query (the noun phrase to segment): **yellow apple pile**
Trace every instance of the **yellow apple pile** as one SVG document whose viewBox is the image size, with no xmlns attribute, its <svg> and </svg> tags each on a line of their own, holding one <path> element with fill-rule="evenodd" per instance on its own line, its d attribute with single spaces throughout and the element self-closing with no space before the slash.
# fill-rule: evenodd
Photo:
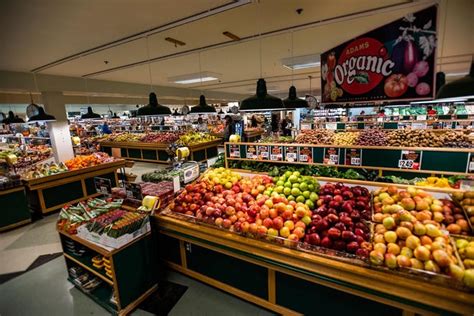
<svg viewBox="0 0 474 316">
<path fill-rule="evenodd" d="M 410 187 L 406 191 L 392 186 L 379 189 L 374 192 L 374 212 L 375 232 L 373 240 L 373 249 L 370 254 L 370 263 L 380 266 L 384 265 L 390 268 L 404 267 L 451 275 L 458 273 L 462 270 L 454 253 L 454 249 L 450 243 L 448 233 L 442 229 L 441 224 L 445 218 L 442 212 L 443 202 L 434 198 L 425 191 Z"/>
</svg>

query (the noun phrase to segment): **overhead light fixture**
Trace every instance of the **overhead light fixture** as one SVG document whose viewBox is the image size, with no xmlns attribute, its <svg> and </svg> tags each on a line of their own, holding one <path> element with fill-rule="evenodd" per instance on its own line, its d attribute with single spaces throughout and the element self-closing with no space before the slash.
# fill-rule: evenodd
<svg viewBox="0 0 474 316">
<path fill-rule="evenodd" d="M 173 116 L 181 116 L 184 115 L 180 113 L 179 114 L 178 109 L 175 109 L 172 115 Z"/>
<path fill-rule="evenodd" d="M 436 96 L 437 99 L 445 98 L 460 97 L 465 97 L 474 95 L 474 54 L 472 60 L 469 74 L 462 78 L 453 81 L 442 86 Z"/>
<path fill-rule="evenodd" d="M 257 82 L 256 94 L 252 96 L 241 101 L 240 105 L 239 110 L 243 112 L 255 112 L 276 111 L 280 111 L 284 110 L 284 105 L 282 100 L 276 97 L 272 96 L 267 93 L 266 83 L 264 79 L 260 78 Z"/>
<path fill-rule="evenodd" d="M 9 111 L 8 115 L 6 118 L 3 112 L 1 114 L 3 118 L 2 123 L 4 124 L 21 123 L 25 123 L 23 119 L 19 118 L 18 116 L 13 113 L 13 111 Z"/>
<path fill-rule="evenodd" d="M 93 112 L 92 107 L 89 106 L 86 113 L 82 115 L 81 114 L 81 119 L 101 119 L 101 116 L 98 114 Z"/>
<path fill-rule="evenodd" d="M 183 46 L 187 44 L 186 43 L 176 39 L 170 37 L 166 37 L 165 40 L 175 45 L 175 47 L 179 46 Z"/>
<path fill-rule="evenodd" d="M 170 115 L 172 114 L 170 108 L 167 107 L 159 104 L 157 98 L 156 94 L 152 92 L 152 93 L 149 94 L 149 104 L 138 109 L 137 114 L 137 116 L 163 116 Z"/>
<path fill-rule="evenodd" d="M 273 93 L 281 91 L 275 86 L 267 86 L 267 93 Z M 247 89 L 247 92 L 253 94 L 255 92 L 255 88 L 251 88 Z"/>
<path fill-rule="evenodd" d="M 227 114 L 223 111 L 222 107 L 218 113 L 218 114 L 222 115 L 223 114 Z"/>
<path fill-rule="evenodd" d="M 220 74 L 209 72 L 199 72 L 201 73 L 196 73 L 190 74 L 171 77 L 168 78 L 168 81 L 173 83 L 182 84 L 192 84 L 204 82 L 214 81 L 219 79 Z"/>
<path fill-rule="evenodd" d="M 455 77 L 464 76 L 469 74 L 469 72 L 463 72 L 459 73 L 448 73 L 444 75 L 447 77 Z"/>
<path fill-rule="evenodd" d="M 297 70 L 309 68 L 312 68 L 320 66 L 320 55 L 316 54 L 310 54 L 312 55 L 296 56 L 297 57 L 284 58 L 281 60 L 283 67 L 284 67 L 291 70 Z"/>
<path fill-rule="evenodd" d="M 216 113 L 216 109 L 212 106 L 208 105 L 206 102 L 205 96 L 201 94 L 199 104 L 191 108 L 189 115 L 190 114 L 214 114 Z"/>
<path fill-rule="evenodd" d="M 44 107 L 38 106 L 38 114 L 33 116 L 29 118 L 28 123 L 45 122 L 52 122 L 56 121 L 56 118 L 53 116 L 46 113 L 45 112 L 43 108 Z"/>
<path fill-rule="evenodd" d="M 474 95 L 470 95 L 472 96 L 455 97 L 449 98 L 444 98 L 431 100 L 421 101 L 412 102 L 410 103 L 411 105 L 418 104 L 440 103 L 462 102 L 464 102 L 470 100 L 468 99 L 474 98 Z"/>
<path fill-rule="evenodd" d="M 242 39 L 238 36 L 228 31 L 226 31 L 222 33 L 224 35 L 235 41 L 238 41 Z"/>
<path fill-rule="evenodd" d="M 292 110 L 292 109 L 303 108 L 308 108 L 309 106 L 308 102 L 297 97 L 296 88 L 293 83 L 294 79 L 294 70 L 292 67 L 291 72 L 292 84 L 290 88 L 289 89 L 289 94 L 287 98 L 283 100 L 283 101 L 285 108 Z M 291 32 L 291 57 L 293 63 L 294 58 L 293 54 L 294 50 L 293 39 L 293 32 Z"/>
</svg>

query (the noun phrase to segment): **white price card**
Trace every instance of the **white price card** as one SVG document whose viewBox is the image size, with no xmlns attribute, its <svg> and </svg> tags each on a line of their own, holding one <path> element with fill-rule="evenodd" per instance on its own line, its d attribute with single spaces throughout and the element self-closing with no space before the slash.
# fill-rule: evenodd
<svg viewBox="0 0 474 316">
<path fill-rule="evenodd" d="M 351 165 L 360 166 L 361 162 L 361 159 L 359 158 L 351 158 Z"/>
<path fill-rule="evenodd" d="M 330 156 L 329 154 L 329 160 L 333 163 L 337 164 L 338 163 L 338 159 L 339 157 L 340 156 L 336 155 L 331 154 Z"/>
<path fill-rule="evenodd" d="M 413 167 L 414 161 L 412 160 L 405 160 L 401 159 L 400 161 L 399 159 L 398 167 L 401 168 L 412 169 Z"/>
</svg>

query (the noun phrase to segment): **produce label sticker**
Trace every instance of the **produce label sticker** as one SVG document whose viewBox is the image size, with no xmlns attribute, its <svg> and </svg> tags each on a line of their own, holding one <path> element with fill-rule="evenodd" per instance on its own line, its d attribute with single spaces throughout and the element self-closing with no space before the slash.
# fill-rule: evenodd
<svg viewBox="0 0 474 316">
<path fill-rule="evenodd" d="M 269 160 L 269 146 L 265 145 L 260 145 L 258 146 L 257 147 L 257 155 L 259 160 Z"/>
<path fill-rule="evenodd" d="M 94 176 L 94 181 L 95 187 L 97 192 L 106 195 L 111 195 L 112 191 L 112 185 L 111 180 L 107 178 L 95 177 Z"/>
<path fill-rule="evenodd" d="M 401 152 L 401 157 L 398 163 L 398 168 L 405 169 L 410 169 L 419 170 L 421 163 L 422 157 L 422 153 L 421 151 L 405 150 Z"/>
<path fill-rule="evenodd" d="M 283 161 L 283 147 L 281 146 L 269 146 L 271 147 L 270 160 L 273 161 Z"/>
<path fill-rule="evenodd" d="M 126 183 L 125 181 L 125 186 L 126 194 L 127 198 L 141 200 L 143 199 L 142 191 L 141 186 L 137 183 L 132 183 L 127 181 Z"/>
<path fill-rule="evenodd" d="M 468 161 L 467 170 L 468 173 L 474 173 L 474 155 L 471 153 L 469 153 L 469 157 Z"/>
<path fill-rule="evenodd" d="M 362 149 L 351 149 L 347 148 L 346 150 L 345 148 L 345 165 L 358 166 L 362 165 L 361 164 L 362 156 Z"/>
<path fill-rule="evenodd" d="M 285 147 L 285 160 L 288 162 L 297 162 L 298 160 L 298 148 L 294 146 L 289 146 Z"/>
<path fill-rule="evenodd" d="M 327 147 L 329 148 L 325 148 L 324 158 L 323 163 L 326 164 L 331 165 L 335 165 L 339 164 L 339 148 Z"/>
<path fill-rule="evenodd" d="M 435 61 L 437 42 L 437 6 L 434 5 L 416 12 L 407 14 L 406 16 L 361 35 L 352 40 L 347 41 L 321 54 L 321 70 L 322 104 L 354 102 L 363 102 L 405 100 L 428 99 L 434 97 L 435 67 Z"/>
<path fill-rule="evenodd" d="M 231 158 L 241 158 L 240 153 L 240 145 L 236 145 L 233 144 L 229 145 L 229 153 Z"/>
<path fill-rule="evenodd" d="M 247 145 L 246 148 L 246 158 L 249 159 L 258 159 L 257 150 L 256 145 Z"/>
<path fill-rule="evenodd" d="M 313 161 L 313 155 L 312 148 L 310 147 L 306 147 L 299 147 L 299 154 L 298 152 L 299 161 L 302 162 L 312 163 Z"/>
</svg>

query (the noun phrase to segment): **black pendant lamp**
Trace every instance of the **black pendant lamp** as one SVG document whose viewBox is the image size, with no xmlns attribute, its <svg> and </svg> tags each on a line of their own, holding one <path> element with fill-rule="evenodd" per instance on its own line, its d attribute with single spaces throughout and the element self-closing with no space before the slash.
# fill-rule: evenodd
<svg viewBox="0 0 474 316">
<path fill-rule="evenodd" d="M 86 113 L 82 115 L 81 114 L 81 119 L 101 119 L 101 116 L 98 114 L 93 112 L 93 111 L 92 107 L 89 106 Z"/>
<path fill-rule="evenodd" d="M 184 115 L 180 113 L 179 114 L 178 109 L 175 109 L 172 115 L 173 116 L 181 116 Z"/>
<path fill-rule="evenodd" d="M 199 104 L 191 108 L 190 113 L 191 114 L 214 114 L 216 113 L 216 109 L 212 106 L 208 105 L 206 102 L 205 96 L 201 94 Z"/>
<path fill-rule="evenodd" d="M 288 98 L 284 99 L 283 102 L 285 106 L 285 108 L 290 109 L 308 108 L 309 106 L 307 101 L 299 98 L 297 97 L 296 88 L 292 85 L 289 89 L 289 93 Z"/>
<path fill-rule="evenodd" d="M 225 113 L 222 108 L 221 108 L 219 112 L 217 113 L 221 115 L 225 114 Z"/>
<path fill-rule="evenodd" d="M 30 123 L 35 122 L 52 122 L 56 121 L 56 118 L 53 116 L 46 113 L 45 112 L 43 108 L 44 107 L 38 107 L 38 114 L 31 117 L 28 121 Z"/>
<path fill-rule="evenodd" d="M 4 118 L 2 122 L 3 124 L 20 123 L 25 123 L 23 119 L 22 119 L 17 116 L 16 117 L 12 111 L 9 111 L 8 115 L 5 119 Z"/>
<path fill-rule="evenodd" d="M 267 93 L 267 89 L 265 80 L 261 77 L 257 82 L 256 94 L 252 96 L 241 101 L 239 111 L 246 112 L 255 112 L 276 111 L 280 111 L 284 110 L 284 105 L 282 100 L 276 97 L 272 96 Z"/>
<path fill-rule="evenodd" d="M 172 114 L 170 108 L 167 107 L 159 104 L 157 98 L 156 94 L 152 92 L 152 93 L 149 94 L 149 104 L 143 107 L 139 108 L 137 112 L 137 116 L 163 116 L 170 115 Z"/>
<path fill-rule="evenodd" d="M 440 89 L 436 96 L 437 99 L 451 98 L 456 97 L 470 96 L 474 96 L 474 55 L 472 60 L 469 74 L 464 77 L 444 85 Z"/>
</svg>

